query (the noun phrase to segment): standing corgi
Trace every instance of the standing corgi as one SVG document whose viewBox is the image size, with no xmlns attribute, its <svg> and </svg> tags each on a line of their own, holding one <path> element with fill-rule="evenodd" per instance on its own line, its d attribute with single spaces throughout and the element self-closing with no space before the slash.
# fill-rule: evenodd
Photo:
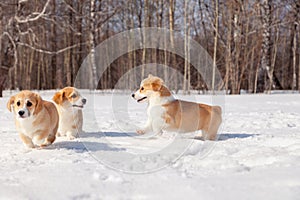
<svg viewBox="0 0 300 200">
<path fill-rule="evenodd" d="M 156 134 L 161 134 L 162 130 L 184 132 L 191 132 L 199 130 L 202 130 L 202 135 L 203 139 L 215 140 L 220 125 L 222 121 L 221 113 L 222 114 L 221 107 L 202 104 L 175 99 L 169 90 L 164 84 L 163 79 L 150 75 L 140 83 L 140 88 L 131 96 L 139 102 L 148 102 L 148 107 L 147 111 L 148 119 L 144 128 L 136 132 L 139 134 L 143 134 L 152 131 Z"/>
</svg>

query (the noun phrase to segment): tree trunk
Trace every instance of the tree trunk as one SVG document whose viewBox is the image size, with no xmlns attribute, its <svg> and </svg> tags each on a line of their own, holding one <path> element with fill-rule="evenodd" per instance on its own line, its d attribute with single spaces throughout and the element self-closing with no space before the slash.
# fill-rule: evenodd
<svg viewBox="0 0 300 200">
<path fill-rule="evenodd" d="M 174 20 L 175 6 L 176 0 L 170 0 L 169 3 L 170 3 L 169 12 L 169 23 L 170 33 L 170 37 L 171 49 L 174 49 L 174 40 L 173 33 L 172 33 L 174 30 Z M 174 61 L 176 60 L 171 60 Z"/>
<path fill-rule="evenodd" d="M 292 84 L 292 90 L 295 90 L 297 86 L 297 76 L 296 71 L 297 53 L 297 36 L 299 33 L 298 27 L 300 22 L 300 18 L 299 14 L 300 10 L 300 3 L 299 1 L 295 1 L 294 4 L 294 19 L 293 30 L 292 47 L 292 67 L 293 71 Z M 298 86 L 300 86 L 299 83 L 298 81 Z M 298 73 L 298 77 L 299 79 L 299 75 Z M 300 63 L 300 60 L 299 61 Z M 299 90 L 299 87 L 298 88 Z"/>
<path fill-rule="evenodd" d="M 89 36 L 90 54 L 90 84 L 89 89 L 97 89 L 98 80 L 97 79 L 97 72 L 95 58 L 95 14 L 96 0 L 90 0 L 90 31 Z"/>
<path fill-rule="evenodd" d="M 3 17 L 2 8 L 2 4 L 0 4 L 0 32 L 2 35 L 3 31 L 3 26 L 2 21 Z M 2 67 L 2 54 L 1 56 L 2 50 L 2 36 L 0 36 L 0 67 Z M 0 97 L 3 97 L 3 85 L 5 82 L 3 84 L 0 82 Z M 0 74 L 0 81 L 3 78 L 3 74 Z"/>
<path fill-rule="evenodd" d="M 212 81 L 212 86 L 211 84 L 212 93 L 215 94 L 215 75 L 216 67 L 217 51 L 217 47 L 219 26 L 219 19 L 218 21 L 219 15 L 219 4 L 218 0 L 215 0 L 215 22 L 214 24 L 215 28 L 214 33 L 215 31 L 214 38 L 214 49 L 213 60 Z"/>
<path fill-rule="evenodd" d="M 200 15 L 200 22 L 201 20 L 204 35 L 205 47 L 206 50 L 208 50 L 209 45 L 209 41 L 207 35 L 207 31 L 205 19 L 206 18 L 202 7 L 203 3 L 202 5 L 202 0 L 198 0 L 199 9 Z"/>
<path fill-rule="evenodd" d="M 273 51 L 273 57 L 271 61 L 270 76 L 271 77 L 269 77 L 271 81 L 268 82 L 268 87 L 270 90 L 268 90 L 269 93 L 272 88 L 274 88 L 273 86 L 274 82 L 273 84 L 273 78 L 276 60 L 277 54 L 278 45 L 279 37 L 279 30 L 278 26 L 275 26 L 275 30 L 276 34 L 275 39 L 273 46 L 274 50 Z M 277 11 L 277 16 L 279 16 L 279 14 Z"/>
<path fill-rule="evenodd" d="M 163 79 L 166 80 L 168 79 L 168 71 L 167 66 L 171 65 L 173 67 L 171 63 L 172 61 L 170 60 L 169 62 L 169 52 L 167 51 L 168 47 L 168 42 L 167 44 L 168 39 L 166 34 L 164 40 L 165 49 L 164 54 L 164 62 L 165 68 L 163 70 Z M 173 14 L 172 16 L 173 8 L 173 0 L 169 0 L 169 8 L 168 12 L 169 16 L 169 23 L 170 35 L 170 39 L 172 38 L 173 24 Z M 162 26 L 162 20 L 161 18 L 161 22 L 160 26 Z M 163 3 L 162 1 L 161 3 Z"/>
<path fill-rule="evenodd" d="M 58 84 L 57 86 L 57 55 L 55 54 L 51 56 L 51 80 L 52 78 L 51 84 L 52 88 L 57 88 Z M 57 50 L 56 39 L 57 41 L 56 27 L 56 23 L 51 23 L 51 48 L 53 52 L 56 52 Z M 53 3 L 52 12 L 54 16 L 56 13 L 56 1 L 54 0 Z M 54 19 L 54 17 L 51 18 Z"/>
<path fill-rule="evenodd" d="M 183 89 L 183 93 L 186 94 L 187 94 L 188 84 L 188 67 L 189 63 L 188 58 L 189 57 L 188 52 L 188 33 L 189 35 L 188 29 L 189 25 L 188 18 L 188 0 L 186 0 L 184 6 L 184 53 L 185 57 L 184 62 L 184 72 Z"/>
<path fill-rule="evenodd" d="M 143 39 L 143 45 L 142 60 L 142 64 L 145 65 L 147 61 L 146 60 L 146 55 L 147 51 L 146 46 L 146 34 L 145 27 L 146 29 L 149 25 L 149 0 L 145 0 L 144 5 L 144 17 L 145 15 L 144 22 Z M 146 77 L 145 76 L 144 66 L 142 69 L 142 75 L 141 73 L 142 78 Z"/>
<path fill-rule="evenodd" d="M 33 72 L 33 64 L 35 53 L 33 50 L 29 49 L 30 53 L 31 51 L 29 58 L 28 72 L 27 79 L 27 86 L 25 86 L 29 89 L 34 88 L 36 89 L 37 87 L 36 83 L 33 85 L 31 84 L 33 76 L 32 74 Z"/>
<path fill-rule="evenodd" d="M 64 53 L 64 68 L 66 69 L 65 74 L 66 72 L 66 86 L 70 86 L 72 85 L 71 82 L 71 50 L 69 50 Z M 65 44 L 69 45 L 67 46 L 71 45 L 70 40 L 70 36 L 68 32 L 66 32 L 65 35 Z"/>
<path fill-rule="evenodd" d="M 225 87 L 226 93 L 227 95 L 229 91 L 229 87 L 232 88 L 231 83 L 234 80 L 231 80 L 232 74 L 231 76 L 232 68 L 232 18 L 233 20 L 232 13 L 232 4 L 230 4 L 229 11 L 229 18 L 227 35 L 226 40 L 226 48 L 225 65 L 226 70 L 225 77 Z"/>
<path fill-rule="evenodd" d="M 254 79 L 256 78 L 252 78 L 255 76 L 254 70 L 253 72 L 254 68 L 254 62 L 255 48 L 252 48 L 251 53 L 250 67 L 248 75 L 248 91 L 249 93 L 253 93 L 254 91 Z"/>
<path fill-rule="evenodd" d="M 80 66 L 83 59 L 82 60 L 83 44 L 82 46 L 83 40 L 83 33 L 82 35 L 83 30 L 83 26 L 82 19 L 77 19 L 76 22 L 77 25 L 76 26 L 79 34 L 80 34 L 77 38 L 77 43 L 79 43 L 80 44 L 78 49 L 79 51 L 76 56 L 76 68 L 73 69 L 74 76 L 75 74 L 76 76 L 76 82 L 78 83 L 78 87 L 82 87 L 82 81 L 81 77 L 77 77 Z M 77 3 L 77 9 L 78 13 L 83 14 L 83 8 L 81 4 L 79 3 Z"/>
<path fill-rule="evenodd" d="M 258 81 L 257 92 L 263 92 L 266 90 L 270 90 L 273 88 L 268 88 L 268 86 L 272 85 L 272 80 L 270 73 L 271 59 L 271 8 L 272 0 L 263 0 L 261 5 L 262 23 L 263 32 L 262 35 L 263 39 L 261 53 L 262 56 L 261 61 L 261 65 L 258 72 Z"/>
</svg>

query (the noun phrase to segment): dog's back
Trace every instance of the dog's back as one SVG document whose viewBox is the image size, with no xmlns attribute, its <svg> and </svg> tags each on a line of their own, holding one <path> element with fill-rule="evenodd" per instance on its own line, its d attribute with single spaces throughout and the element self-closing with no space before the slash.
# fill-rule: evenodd
<svg viewBox="0 0 300 200">
<path fill-rule="evenodd" d="M 163 117 L 165 121 L 167 130 L 175 130 L 181 132 L 191 132 L 199 130 L 202 130 L 204 139 L 215 140 L 218 129 L 222 121 L 221 115 L 222 111 L 221 107 L 217 106 L 212 106 L 204 104 L 199 104 L 197 103 L 178 100 L 174 100 L 174 101 L 167 103 L 163 105 L 166 111 Z"/>
</svg>

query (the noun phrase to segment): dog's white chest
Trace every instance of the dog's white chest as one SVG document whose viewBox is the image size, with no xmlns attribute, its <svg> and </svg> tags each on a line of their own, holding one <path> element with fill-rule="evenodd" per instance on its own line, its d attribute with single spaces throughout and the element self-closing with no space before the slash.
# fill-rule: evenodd
<svg viewBox="0 0 300 200">
<path fill-rule="evenodd" d="M 152 118 L 154 119 L 157 118 L 162 118 L 163 116 L 166 111 L 161 105 L 155 105 L 153 106 L 149 106 L 147 110 L 147 115 Z"/>
<path fill-rule="evenodd" d="M 34 119 L 31 117 L 24 119 L 15 119 L 18 121 L 19 125 L 17 128 L 20 133 L 22 133 L 27 136 L 31 138 L 32 138 L 32 137 L 34 133 L 39 127 L 37 126 L 33 126 Z"/>
<path fill-rule="evenodd" d="M 75 128 L 72 127 L 74 127 L 81 128 L 82 124 L 82 120 L 79 116 L 79 111 L 69 110 L 65 110 L 67 111 L 62 112 L 60 116 L 60 120 L 59 129 L 61 131 L 68 131 Z"/>
<path fill-rule="evenodd" d="M 148 116 L 148 120 L 151 125 L 150 125 L 153 132 L 157 133 L 161 133 L 162 130 L 166 128 L 166 125 L 164 117 L 166 111 L 164 107 L 160 105 L 155 105 L 153 106 L 149 106 L 147 112 Z"/>
<path fill-rule="evenodd" d="M 64 126 L 69 125 L 69 126 L 73 124 L 74 124 L 74 113 L 73 115 L 72 111 L 68 112 L 65 112 L 60 115 L 60 124 L 61 128 L 64 124 Z"/>
</svg>

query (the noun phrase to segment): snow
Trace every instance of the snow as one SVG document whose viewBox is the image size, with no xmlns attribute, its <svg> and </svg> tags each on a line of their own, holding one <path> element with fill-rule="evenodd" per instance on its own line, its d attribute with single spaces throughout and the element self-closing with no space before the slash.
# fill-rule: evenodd
<svg viewBox="0 0 300 200">
<path fill-rule="evenodd" d="M 179 135 L 175 133 L 164 133 L 161 137 L 150 135 L 138 136 L 133 132 L 146 121 L 146 105 L 137 103 L 131 99 L 129 95 L 102 93 L 93 94 L 88 91 L 84 91 L 84 95 L 88 100 L 87 106 L 84 110 L 84 129 L 86 133 L 81 134 L 80 138 L 70 141 L 63 137 L 58 138 L 53 145 L 43 149 L 28 149 L 24 147 L 16 131 L 12 114 L 5 108 L 9 97 L 16 92 L 5 91 L 4 98 L 0 98 L 0 199 L 298 199 L 300 194 L 300 94 L 245 95 L 235 96 L 225 96 L 223 123 L 218 141 L 205 141 L 193 139 L 196 133 Z M 211 96 L 207 95 L 185 96 L 179 94 L 179 98 L 207 103 L 211 103 Z M 50 100 L 55 91 L 41 91 L 40 93 L 44 99 Z"/>
</svg>

